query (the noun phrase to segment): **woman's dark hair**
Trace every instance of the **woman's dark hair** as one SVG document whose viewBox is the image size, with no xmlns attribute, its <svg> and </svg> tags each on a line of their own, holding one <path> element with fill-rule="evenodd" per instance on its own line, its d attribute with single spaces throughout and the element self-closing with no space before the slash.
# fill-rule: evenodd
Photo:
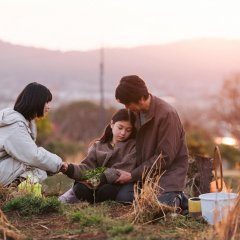
<svg viewBox="0 0 240 240">
<path fill-rule="evenodd" d="M 38 83 L 34 82 L 29 84 L 28 84 L 18 96 L 14 106 L 14 110 L 20 113 L 29 121 L 30 121 L 36 117 L 42 117 L 44 114 L 44 107 L 46 103 L 51 101 L 52 99 L 52 95 L 49 89 L 46 87 Z"/>
<path fill-rule="evenodd" d="M 135 75 L 128 75 L 130 76 L 125 76 L 121 78 L 120 82 L 116 89 L 115 94 L 115 98 L 121 102 L 122 104 L 137 103 L 141 100 L 142 96 L 145 100 L 148 98 L 149 94 L 148 90 L 145 83 L 139 76 Z"/>
<path fill-rule="evenodd" d="M 135 121 L 136 119 L 134 113 L 129 110 L 125 109 L 119 109 L 112 117 L 112 123 L 115 123 L 119 121 L 129 121 L 131 124 L 133 128 L 132 127 L 132 132 L 129 138 L 134 138 L 136 134 Z M 112 128 L 111 129 L 111 124 L 108 124 L 103 134 L 99 140 L 101 143 L 105 143 L 111 141 L 113 137 Z"/>
</svg>

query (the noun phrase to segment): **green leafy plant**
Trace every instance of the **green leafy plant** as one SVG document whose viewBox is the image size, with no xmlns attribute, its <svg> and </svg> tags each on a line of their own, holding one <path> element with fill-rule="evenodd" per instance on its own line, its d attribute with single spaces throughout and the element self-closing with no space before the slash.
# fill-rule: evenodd
<svg viewBox="0 0 240 240">
<path fill-rule="evenodd" d="M 103 174 L 106 169 L 105 167 L 99 167 L 92 170 L 89 170 L 85 171 L 83 175 L 82 180 L 84 180 L 94 187 L 95 188 L 99 185 L 100 181 L 100 178 L 102 174 Z"/>
</svg>

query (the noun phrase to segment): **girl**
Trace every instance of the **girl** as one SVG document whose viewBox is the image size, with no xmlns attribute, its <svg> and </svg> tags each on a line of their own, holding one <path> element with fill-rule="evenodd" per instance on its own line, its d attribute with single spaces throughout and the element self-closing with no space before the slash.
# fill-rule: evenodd
<svg viewBox="0 0 240 240">
<path fill-rule="evenodd" d="M 0 111 L 0 185 L 7 186 L 12 183 L 19 184 L 22 178 L 26 178 L 28 175 L 32 175 L 40 181 L 44 180 L 47 176 L 46 171 L 54 173 L 58 172 L 62 165 L 62 159 L 56 155 L 49 152 L 43 148 L 39 147 L 35 144 L 36 136 L 36 130 L 34 126 L 34 120 L 38 117 L 42 117 L 49 111 L 49 104 L 52 99 L 52 93 L 44 86 L 35 82 L 27 85 L 20 94 L 15 102 L 14 109 L 7 108 Z"/>
<path fill-rule="evenodd" d="M 136 155 L 135 146 L 135 130 L 134 126 L 135 122 L 135 117 L 133 113 L 125 109 L 121 109 L 114 114 L 110 123 L 106 128 L 101 138 L 95 142 L 90 148 L 87 156 L 80 164 L 80 165 L 64 163 L 62 171 L 67 176 L 76 180 L 73 188 L 68 191 L 58 199 L 63 202 L 74 203 L 77 199 L 80 200 L 87 201 L 91 203 L 96 202 L 101 202 L 107 200 L 132 201 L 133 197 L 133 193 L 129 193 L 131 195 L 127 196 L 129 187 L 129 183 L 124 185 L 114 184 L 120 175 L 121 169 L 129 172 L 135 168 L 136 162 L 135 153 Z M 92 170 L 98 167 L 105 167 L 106 169 L 100 179 L 100 185 L 95 192 L 95 200 L 93 195 L 94 191 L 93 188 L 85 181 L 81 181 L 87 170 Z"/>
</svg>

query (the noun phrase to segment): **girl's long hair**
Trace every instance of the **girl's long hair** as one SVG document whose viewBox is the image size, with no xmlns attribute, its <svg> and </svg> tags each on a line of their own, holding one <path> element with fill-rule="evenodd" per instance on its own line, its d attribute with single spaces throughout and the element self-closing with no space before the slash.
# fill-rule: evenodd
<svg viewBox="0 0 240 240">
<path fill-rule="evenodd" d="M 112 120 L 111 118 L 113 124 L 119 121 L 128 121 L 131 123 L 132 127 L 132 132 L 128 139 L 131 138 L 135 138 L 136 133 L 135 122 L 136 118 L 134 114 L 134 113 L 129 110 L 125 109 L 120 109 L 112 116 Z M 102 143 L 110 142 L 112 140 L 113 136 L 111 125 L 111 123 L 109 123 L 106 127 L 104 131 L 102 136 L 100 137 L 99 141 Z"/>
</svg>

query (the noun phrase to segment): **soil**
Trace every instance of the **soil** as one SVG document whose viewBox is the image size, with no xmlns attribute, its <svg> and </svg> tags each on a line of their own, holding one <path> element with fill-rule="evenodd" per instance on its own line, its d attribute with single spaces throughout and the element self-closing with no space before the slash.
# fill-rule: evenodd
<svg viewBox="0 0 240 240">
<path fill-rule="evenodd" d="M 71 222 L 69 219 L 67 214 L 52 213 L 48 215 L 32 216 L 25 217 L 20 215 L 16 212 L 9 213 L 4 213 L 13 226 L 17 227 L 18 230 L 26 236 L 26 239 L 38 240 L 47 239 L 86 239 L 97 240 L 108 239 L 107 234 L 100 229 L 96 227 L 92 227 L 84 228 L 77 223 Z M 118 204 L 114 205 L 109 204 L 109 208 L 106 214 L 109 217 L 113 219 L 120 218 L 125 215 L 129 213 L 131 206 Z M 73 208 L 77 209 L 81 207 L 74 203 Z"/>
</svg>

